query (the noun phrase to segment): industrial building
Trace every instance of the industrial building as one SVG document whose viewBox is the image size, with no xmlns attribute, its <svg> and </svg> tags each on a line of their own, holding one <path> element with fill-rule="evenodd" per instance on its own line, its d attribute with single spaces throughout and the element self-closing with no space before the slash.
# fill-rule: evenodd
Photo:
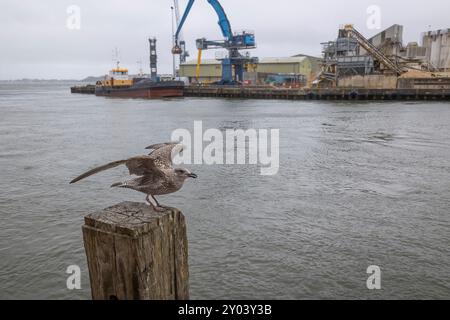
<svg viewBox="0 0 450 320">
<path fill-rule="evenodd" d="M 396 24 L 368 39 L 370 42 L 384 54 L 396 62 L 396 64 L 403 64 L 411 68 L 429 71 L 446 71 L 450 70 L 450 29 L 434 31 L 423 33 L 421 46 L 418 42 L 409 42 L 405 47 L 403 41 L 403 26 Z M 362 48 L 361 54 L 366 55 L 369 53 Z"/>
<path fill-rule="evenodd" d="M 426 48 L 426 58 L 429 63 L 437 70 L 446 72 L 450 71 L 450 29 L 443 29 L 445 30 L 432 31 L 424 33 L 422 39 L 422 46 Z"/>
<path fill-rule="evenodd" d="M 400 56 L 403 48 L 403 26 L 395 24 L 372 37 L 367 40 L 371 43 L 378 48 L 385 54 L 389 56 Z M 362 47 L 361 54 L 368 54 L 366 50 Z"/>
<path fill-rule="evenodd" d="M 251 70 L 244 75 L 244 79 L 248 80 L 253 84 L 263 84 L 270 75 L 300 75 L 306 78 L 307 81 L 313 79 L 320 71 L 321 58 L 319 58 L 303 55 L 298 55 L 293 57 L 277 58 L 261 58 L 258 62 L 250 67 Z M 204 60 L 201 62 L 198 82 L 203 83 L 213 83 L 221 80 L 222 72 L 222 66 L 220 60 Z M 197 82 L 196 75 L 197 61 L 192 60 L 180 65 L 179 75 L 182 77 L 188 77 L 191 83 Z"/>
<path fill-rule="evenodd" d="M 373 89 L 393 89 L 403 87 L 412 89 L 416 88 L 445 89 L 450 87 L 450 74 L 446 73 L 450 67 L 450 35 L 449 30 L 424 33 L 421 47 L 416 41 L 403 46 L 403 27 L 399 25 L 394 25 L 371 38 L 367 39 L 350 24 L 338 30 L 338 36 L 336 40 L 323 43 L 323 51 L 322 72 L 314 83 L 320 87 L 364 88 Z"/>
<path fill-rule="evenodd" d="M 384 54 L 392 60 L 398 65 L 402 65 L 412 69 L 428 71 L 438 71 L 430 62 L 427 58 L 427 52 L 431 52 L 431 47 L 421 46 L 416 42 L 411 42 L 404 46 L 403 39 L 403 26 L 396 24 L 381 32 L 369 39 L 370 42 Z M 367 54 L 368 53 L 363 50 L 363 53 Z"/>
</svg>

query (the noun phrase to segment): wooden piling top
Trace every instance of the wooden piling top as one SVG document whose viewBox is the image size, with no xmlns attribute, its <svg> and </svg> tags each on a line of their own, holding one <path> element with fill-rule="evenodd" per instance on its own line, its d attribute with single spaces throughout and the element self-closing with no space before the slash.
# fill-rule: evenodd
<svg viewBox="0 0 450 320">
<path fill-rule="evenodd" d="M 124 202 L 86 216 L 83 228 L 83 236 L 89 270 L 92 295 L 94 300 L 106 300 L 110 299 L 129 300 L 184 300 L 189 299 L 189 279 L 187 231 L 185 217 L 178 209 L 169 208 L 163 212 L 157 212 L 150 206 L 143 203 Z"/>
<path fill-rule="evenodd" d="M 124 202 L 91 214 L 85 217 L 85 225 L 105 232 L 116 233 L 129 236 L 135 238 L 150 232 L 154 229 L 159 227 L 162 218 L 168 215 L 173 218 L 180 211 L 174 208 L 170 208 L 163 212 L 157 212 L 150 206 L 143 203 L 127 202 Z"/>
</svg>

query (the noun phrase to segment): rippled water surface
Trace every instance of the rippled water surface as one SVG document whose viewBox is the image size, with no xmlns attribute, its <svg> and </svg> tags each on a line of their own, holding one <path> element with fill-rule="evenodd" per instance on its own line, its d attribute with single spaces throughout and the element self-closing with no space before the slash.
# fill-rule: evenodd
<svg viewBox="0 0 450 320">
<path fill-rule="evenodd" d="M 171 132 L 178 128 L 193 129 L 193 120 L 202 120 L 205 128 L 267 129 L 280 128 L 280 170 L 277 176 L 262 177 L 255 166 L 192 166 L 201 179 L 189 182 L 180 193 L 160 198 L 163 203 L 180 208 L 187 216 L 190 251 L 191 298 L 266 298 L 289 299 L 326 298 L 364 299 L 385 298 L 450 298 L 450 103 L 432 102 L 338 103 L 326 102 L 188 99 L 151 101 L 107 99 L 68 93 L 68 84 L 2 84 L 0 88 L 0 219 L 0 298 L 41 299 L 90 299 L 90 290 L 81 232 L 84 215 L 124 200 L 143 201 L 142 195 L 129 191 L 109 189 L 109 185 L 126 177 L 125 169 L 113 170 L 89 179 L 80 184 L 69 186 L 68 180 L 96 165 L 142 153 L 145 146 L 170 139 Z M 66 290 L 66 267 L 73 264 L 80 265 L 82 272 L 82 291 Z M 369 291 L 366 287 L 368 265 L 379 265 L 382 270 L 382 291 Z"/>
</svg>

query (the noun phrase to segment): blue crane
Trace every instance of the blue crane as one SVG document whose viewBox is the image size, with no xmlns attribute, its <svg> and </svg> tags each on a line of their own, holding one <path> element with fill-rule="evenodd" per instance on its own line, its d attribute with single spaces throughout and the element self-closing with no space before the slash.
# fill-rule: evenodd
<svg viewBox="0 0 450 320">
<path fill-rule="evenodd" d="M 242 55 L 239 50 L 256 48 L 256 45 L 254 33 L 246 31 L 239 33 L 233 33 L 230 22 L 222 6 L 218 0 L 207 0 L 209 4 L 213 7 L 219 19 L 218 23 L 222 33 L 224 40 L 219 40 L 211 41 L 204 38 L 196 40 L 197 49 L 199 50 L 197 70 L 197 78 L 199 75 L 199 68 L 201 60 L 201 54 L 203 50 L 211 49 L 224 48 L 228 50 L 228 56 L 220 59 L 222 63 L 222 75 L 221 84 L 231 84 L 238 83 L 243 81 L 243 75 L 247 65 L 257 63 L 259 59 L 246 55 Z M 175 45 L 171 52 L 174 54 L 182 54 L 183 50 L 180 46 L 179 39 L 180 33 L 193 6 L 195 0 L 189 0 L 175 34 Z"/>
<path fill-rule="evenodd" d="M 179 41 L 178 44 L 181 49 L 180 58 L 179 57 L 180 65 L 186 62 L 187 57 L 191 56 L 190 55 L 188 51 L 186 49 L 186 44 L 183 37 L 182 33 L 180 32 L 177 37 Z M 174 4 L 174 10 L 176 21 L 176 25 L 177 27 L 179 26 L 181 17 L 180 16 L 179 4 L 178 0 L 173 0 Z"/>
</svg>

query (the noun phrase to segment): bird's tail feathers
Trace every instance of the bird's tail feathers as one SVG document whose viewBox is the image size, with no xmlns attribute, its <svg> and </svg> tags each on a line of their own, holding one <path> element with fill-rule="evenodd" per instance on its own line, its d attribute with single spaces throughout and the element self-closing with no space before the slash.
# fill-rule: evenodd
<svg viewBox="0 0 450 320">
<path fill-rule="evenodd" d="M 117 183 L 113 183 L 115 184 L 111 185 L 111 188 L 123 188 L 127 187 L 128 183 L 127 185 L 127 182 L 121 182 Z"/>
</svg>

